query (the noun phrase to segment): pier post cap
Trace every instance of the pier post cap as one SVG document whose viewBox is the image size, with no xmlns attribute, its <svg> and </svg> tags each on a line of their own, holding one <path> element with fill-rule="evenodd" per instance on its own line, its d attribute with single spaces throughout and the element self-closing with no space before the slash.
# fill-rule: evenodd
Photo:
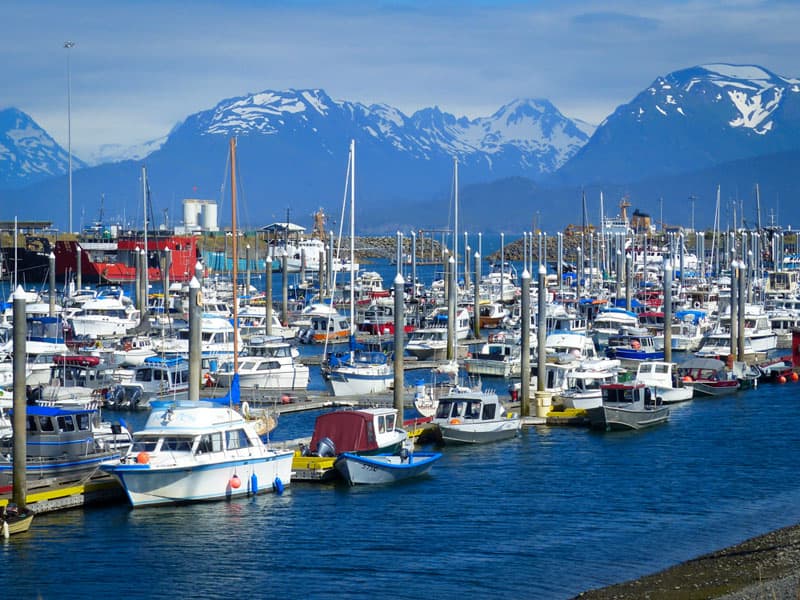
<svg viewBox="0 0 800 600">
<path fill-rule="evenodd" d="M 448 260 L 449 265 L 450 264 L 454 264 L 455 262 L 455 260 L 453 256 L 450 256 Z"/>
<path fill-rule="evenodd" d="M 201 287 L 199 281 L 194 275 L 190 281 L 189 286 L 190 289 L 198 289 Z"/>
<path fill-rule="evenodd" d="M 51 260 L 55 260 L 55 255 L 53 251 L 51 251 L 48 257 Z"/>
<path fill-rule="evenodd" d="M 474 254 L 474 258 L 477 260 L 479 260 L 481 256 L 479 252 L 476 251 Z"/>
<path fill-rule="evenodd" d="M 404 286 L 405 281 L 403 277 L 399 272 L 394 279 L 392 283 L 396 286 Z"/>
<path fill-rule="evenodd" d="M 531 275 L 529 271 L 525 268 L 522 273 L 521 275 L 521 279 L 530 279 L 531 277 Z"/>
<path fill-rule="evenodd" d="M 22 286 L 18 285 L 14 292 L 12 296 L 14 301 L 19 300 L 25 300 L 26 296 L 26 294 Z"/>
<path fill-rule="evenodd" d="M 539 276 L 543 276 L 546 275 L 546 269 L 545 265 L 540 263 L 539 265 L 538 272 Z"/>
</svg>

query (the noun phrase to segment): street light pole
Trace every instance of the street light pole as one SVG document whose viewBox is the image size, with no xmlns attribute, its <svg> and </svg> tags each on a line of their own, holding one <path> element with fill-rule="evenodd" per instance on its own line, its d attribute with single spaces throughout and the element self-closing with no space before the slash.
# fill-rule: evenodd
<svg viewBox="0 0 800 600">
<path fill-rule="evenodd" d="M 68 192 L 69 232 L 73 233 L 73 221 L 72 217 L 73 207 L 72 178 L 72 163 L 71 140 L 71 86 L 70 51 L 76 44 L 71 41 L 65 41 L 64 46 L 67 51 L 68 99 Z"/>
</svg>

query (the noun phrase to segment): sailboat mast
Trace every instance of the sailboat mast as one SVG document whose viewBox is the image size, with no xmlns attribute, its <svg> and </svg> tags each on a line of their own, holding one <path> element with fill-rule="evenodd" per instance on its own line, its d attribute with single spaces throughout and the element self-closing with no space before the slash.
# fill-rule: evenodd
<svg viewBox="0 0 800 600">
<path fill-rule="evenodd" d="M 350 334 L 355 335 L 355 294 L 354 290 L 355 286 L 354 257 L 354 226 L 355 204 L 355 141 L 351 139 L 350 150 L 350 248 Z"/>
<path fill-rule="evenodd" d="M 454 157 L 454 230 L 453 235 L 454 239 L 453 246 L 453 252 L 454 262 L 453 266 L 454 270 L 454 275 L 453 279 L 457 287 L 458 283 L 458 259 L 459 255 L 458 246 L 458 204 L 458 161 L 457 157 Z M 501 274 L 504 268 L 501 264 Z M 452 314 L 449 318 L 456 318 Z"/>
<path fill-rule="evenodd" d="M 233 296 L 232 305 L 234 330 L 233 345 L 234 350 L 233 357 L 234 373 L 238 373 L 238 350 L 237 343 L 238 321 L 238 299 L 237 295 L 238 277 L 238 251 L 236 205 L 237 207 L 236 192 L 237 188 L 236 177 L 236 141 L 234 137 L 230 141 L 231 187 L 232 211 L 232 252 L 233 258 L 232 271 L 233 287 Z"/>
<path fill-rule="evenodd" d="M 144 300 L 141 304 L 146 310 L 147 304 L 147 297 L 149 289 L 149 255 L 148 240 L 147 185 L 146 167 L 142 165 L 142 181 L 143 203 L 144 229 L 144 256 L 145 258 L 143 268 L 143 293 L 145 296 Z"/>
</svg>

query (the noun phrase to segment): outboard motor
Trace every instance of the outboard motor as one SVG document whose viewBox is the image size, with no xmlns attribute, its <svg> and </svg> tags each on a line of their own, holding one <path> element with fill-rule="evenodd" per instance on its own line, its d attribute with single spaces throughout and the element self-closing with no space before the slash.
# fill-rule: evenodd
<svg viewBox="0 0 800 600">
<path fill-rule="evenodd" d="M 321 457 L 332 457 L 336 456 L 336 451 L 334 442 L 328 437 L 325 437 L 320 439 L 318 443 L 317 454 Z"/>
</svg>

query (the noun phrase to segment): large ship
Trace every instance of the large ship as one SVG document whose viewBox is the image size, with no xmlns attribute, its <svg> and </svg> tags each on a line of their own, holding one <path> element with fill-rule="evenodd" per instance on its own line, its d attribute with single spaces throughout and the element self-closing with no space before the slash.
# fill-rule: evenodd
<svg viewBox="0 0 800 600">
<path fill-rule="evenodd" d="M 57 239 L 54 244 L 42 235 L 27 239 L 26 244 L 17 250 L 15 262 L 13 249 L 9 249 L 6 267 L 10 276 L 16 270 L 21 281 L 28 283 L 47 281 L 50 251 L 54 252 L 56 277 L 60 282 L 76 276 L 79 256 L 81 263 L 81 279 L 83 283 L 124 283 L 134 281 L 136 277 L 137 252 L 146 247 L 144 232 L 131 232 L 116 236 L 108 235 L 90 236 L 84 235 L 74 239 Z M 169 257 L 169 280 L 173 282 L 188 282 L 194 274 L 195 265 L 200 258 L 196 235 L 179 235 L 163 231 L 152 231 L 147 234 L 147 251 L 148 279 L 153 281 L 162 279 L 161 264 Z"/>
</svg>

